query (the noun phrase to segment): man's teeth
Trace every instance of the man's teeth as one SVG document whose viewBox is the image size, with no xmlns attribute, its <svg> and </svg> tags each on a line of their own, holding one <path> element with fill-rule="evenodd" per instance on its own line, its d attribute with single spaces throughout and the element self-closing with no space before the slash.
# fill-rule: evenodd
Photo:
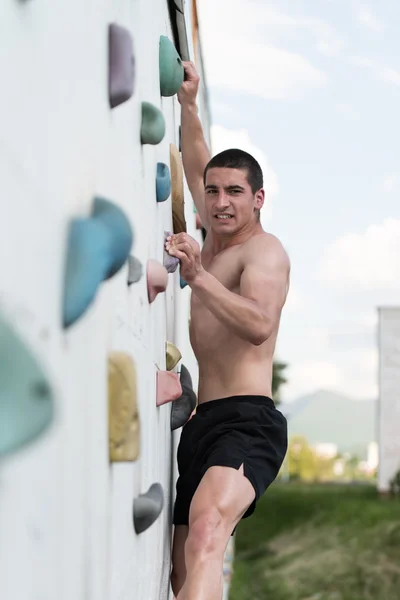
<svg viewBox="0 0 400 600">
<path fill-rule="evenodd" d="M 217 215 L 217 218 L 220 219 L 229 219 L 233 217 L 230 215 Z"/>
</svg>

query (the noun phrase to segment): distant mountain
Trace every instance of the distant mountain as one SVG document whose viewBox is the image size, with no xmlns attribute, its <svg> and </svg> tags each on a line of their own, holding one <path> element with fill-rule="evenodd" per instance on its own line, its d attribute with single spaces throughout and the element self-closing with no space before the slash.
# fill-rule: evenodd
<svg viewBox="0 0 400 600">
<path fill-rule="evenodd" d="M 302 435 L 312 444 L 324 442 L 337 444 L 339 452 L 349 452 L 365 458 L 368 444 L 376 439 L 376 412 L 377 402 L 373 400 L 356 400 L 334 392 L 321 390 L 312 394 L 301 397 L 291 403 L 282 403 L 279 408 L 288 418 L 289 436 Z"/>
</svg>

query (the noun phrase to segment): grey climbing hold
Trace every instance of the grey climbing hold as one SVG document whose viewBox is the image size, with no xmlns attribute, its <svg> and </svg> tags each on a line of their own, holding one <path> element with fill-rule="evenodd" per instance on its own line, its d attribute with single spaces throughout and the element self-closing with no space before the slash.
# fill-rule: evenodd
<svg viewBox="0 0 400 600">
<path fill-rule="evenodd" d="M 164 494 L 162 486 L 158 483 L 156 483 L 151 485 L 148 491 L 144 494 L 139 495 L 134 501 L 133 510 L 133 517 L 134 527 L 137 534 L 143 533 L 145 531 L 155 522 L 161 513 L 164 505 Z"/>
<path fill-rule="evenodd" d="M 132 38 L 129 30 L 114 23 L 109 25 L 109 100 L 111 109 L 127 101 L 132 95 L 134 91 L 135 75 L 135 61 Z"/>
<path fill-rule="evenodd" d="M 53 420 L 54 406 L 54 394 L 48 379 L 38 361 L 32 352 L 5 319 L 0 316 L 0 455 L 10 453 L 19 449 L 40 436 Z"/>
<path fill-rule="evenodd" d="M 183 426 L 189 420 L 190 416 L 195 408 L 197 403 L 197 398 L 193 388 L 192 380 L 188 370 L 182 363 L 180 377 L 180 381 L 182 389 L 182 396 L 172 403 L 171 416 L 171 430 L 175 430 Z"/>
<path fill-rule="evenodd" d="M 138 282 L 142 278 L 143 268 L 141 262 L 134 256 L 130 255 L 128 258 L 128 285 Z"/>
<path fill-rule="evenodd" d="M 164 138 L 166 129 L 164 116 L 160 110 L 152 104 L 147 102 L 142 102 L 141 108 L 142 112 L 141 131 L 141 143 L 155 145 L 159 144 Z"/>
</svg>

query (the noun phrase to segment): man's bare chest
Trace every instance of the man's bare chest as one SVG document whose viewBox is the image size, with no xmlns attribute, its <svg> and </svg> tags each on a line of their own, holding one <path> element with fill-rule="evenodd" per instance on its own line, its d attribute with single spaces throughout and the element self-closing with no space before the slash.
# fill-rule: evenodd
<svg viewBox="0 0 400 600">
<path fill-rule="evenodd" d="M 235 249 L 230 249 L 214 256 L 205 251 L 202 255 L 202 262 L 204 269 L 212 275 L 228 290 L 235 293 L 239 293 L 240 287 L 240 279 L 242 270 L 241 263 L 241 259 L 239 251 Z M 202 301 L 194 294 L 192 294 L 191 306 L 193 318 L 193 312 L 209 311 Z"/>
</svg>

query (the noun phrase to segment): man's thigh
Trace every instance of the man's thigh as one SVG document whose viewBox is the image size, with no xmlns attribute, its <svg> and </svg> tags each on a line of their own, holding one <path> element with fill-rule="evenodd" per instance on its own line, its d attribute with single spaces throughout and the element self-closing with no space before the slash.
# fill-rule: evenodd
<svg viewBox="0 0 400 600">
<path fill-rule="evenodd" d="M 233 530 L 244 514 L 255 499 L 255 491 L 251 483 L 245 476 L 243 470 L 243 465 L 238 469 L 222 466 L 213 466 L 208 469 L 202 479 L 193 497 L 190 508 L 189 519 L 189 525 L 203 514 L 215 509 L 217 510 L 223 521 L 223 525 L 229 530 Z"/>
</svg>

